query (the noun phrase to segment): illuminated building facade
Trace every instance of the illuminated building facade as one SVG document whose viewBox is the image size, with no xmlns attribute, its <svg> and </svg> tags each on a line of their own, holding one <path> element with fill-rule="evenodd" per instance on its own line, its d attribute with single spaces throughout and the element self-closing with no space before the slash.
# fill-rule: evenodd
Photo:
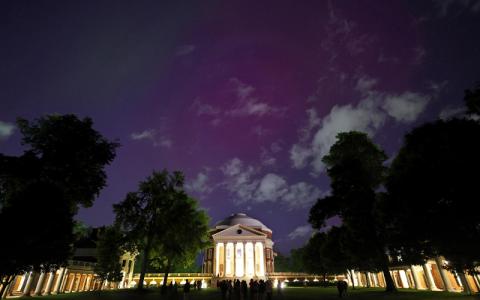
<svg viewBox="0 0 480 300">
<path fill-rule="evenodd" d="M 255 278 L 262 279 L 274 272 L 274 257 L 272 235 L 272 231 L 261 222 L 242 213 L 237 213 L 230 216 L 216 224 L 210 233 L 212 238 L 213 246 L 205 251 L 204 260 L 202 268 L 204 273 L 210 273 L 217 279 L 232 278 L 246 279 Z"/>
</svg>

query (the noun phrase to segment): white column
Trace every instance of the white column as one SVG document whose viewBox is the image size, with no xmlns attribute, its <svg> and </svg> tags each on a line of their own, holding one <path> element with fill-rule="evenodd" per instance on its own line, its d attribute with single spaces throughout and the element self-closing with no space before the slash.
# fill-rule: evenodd
<svg viewBox="0 0 480 300">
<path fill-rule="evenodd" d="M 235 246 L 235 276 L 238 277 L 243 277 L 244 275 L 244 246 L 242 242 L 237 242 Z"/>
<path fill-rule="evenodd" d="M 407 277 L 405 270 L 400 270 L 398 271 L 400 279 L 402 283 L 402 286 L 405 288 L 409 288 L 409 285 Z"/>
<path fill-rule="evenodd" d="M 216 248 L 215 246 L 216 252 L 215 262 L 216 264 L 215 268 L 215 272 L 214 276 L 216 276 L 220 274 L 220 247 L 221 243 L 216 243 Z"/>
<path fill-rule="evenodd" d="M 251 277 L 255 276 L 254 275 L 255 268 L 254 261 L 254 250 L 253 243 L 251 242 L 247 242 L 245 245 L 245 258 L 246 266 L 245 270 L 246 276 Z"/>
<path fill-rule="evenodd" d="M 66 267 L 64 272 L 63 279 L 60 284 L 60 289 L 59 289 L 58 293 L 63 293 L 65 292 L 67 287 L 66 287 L 69 275 L 69 271 Z"/>
<path fill-rule="evenodd" d="M 357 281 L 357 286 L 362 287 L 364 286 L 362 281 L 361 274 L 360 272 L 356 272 L 355 275 L 356 273 Z"/>
<path fill-rule="evenodd" d="M 372 284 L 370 278 L 370 272 L 366 272 L 365 274 L 366 278 L 367 287 L 372 287 Z"/>
<path fill-rule="evenodd" d="M 226 244 L 225 253 L 226 251 L 225 259 L 226 257 L 225 275 L 231 277 L 229 276 L 234 276 L 234 244 L 231 242 L 227 242 Z"/>
<path fill-rule="evenodd" d="M 34 295 L 40 295 L 43 285 L 44 281 L 45 273 L 44 271 L 41 271 L 39 278 L 37 282 L 35 290 Z"/>
<path fill-rule="evenodd" d="M 29 274 L 28 272 L 24 272 L 24 273 L 21 278 L 17 288 L 17 291 L 21 291 L 25 282 L 25 281 L 27 278 Z"/>
<path fill-rule="evenodd" d="M 446 272 L 447 272 L 443 267 L 443 261 L 438 257 L 436 257 L 435 260 L 442 280 L 444 284 L 445 290 L 450 292 L 454 290 L 453 289 L 450 281 Z"/>
<path fill-rule="evenodd" d="M 438 290 L 434 283 L 430 268 L 427 264 L 423 264 L 423 268 L 425 275 L 425 276 L 427 279 L 428 285 L 430 290 L 435 291 L 433 290 Z"/>
<path fill-rule="evenodd" d="M 53 271 L 49 273 L 49 275 L 45 290 L 45 294 L 49 295 L 51 291 L 52 286 L 54 277 L 55 277 L 55 271 L 54 273 Z"/>
<path fill-rule="evenodd" d="M 258 276 L 263 277 L 265 274 L 265 269 L 264 250 L 263 243 L 257 242 L 255 244 L 255 265 L 256 263 L 255 272 L 256 276 Z M 258 265 L 258 270 L 257 268 Z"/>
<path fill-rule="evenodd" d="M 33 279 L 35 273 L 32 270 L 28 275 L 27 281 L 24 288 L 23 292 L 23 296 L 30 296 L 30 292 L 31 286 Z"/>
<path fill-rule="evenodd" d="M 378 273 L 374 273 L 373 276 L 374 282 L 376 287 L 380 287 L 379 281 L 378 278 Z"/>
<path fill-rule="evenodd" d="M 62 267 L 55 283 L 53 291 L 54 294 L 58 294 L 59 292 L 60 287 L 64 277 L 66 268 L 64 267 Z"/>
<path fill-rule="evenodd" d="M 417 290 L 421 288 L 419 283 L 418 274 L 416 273 L 415 266 L 411 265 L 410 268 L 412 275 L 414 283 L 414 285 Z"/>
</svg>

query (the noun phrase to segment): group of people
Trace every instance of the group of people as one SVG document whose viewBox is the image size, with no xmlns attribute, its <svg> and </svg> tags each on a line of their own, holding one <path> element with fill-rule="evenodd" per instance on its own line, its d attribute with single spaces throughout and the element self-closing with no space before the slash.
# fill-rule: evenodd
<svg viewBox="0 0 480 300">
<path fill-rule="evenodd" d="M 189 299 L 189 295 L 191 290 L 201 290 L 202 282 L 198 280 L 192 283 L 187 279 L 186 278 L 185 284 L 179 287 L 183 289 L 183 298 L 184 300 Z M 167 291 L 170 297 L 170 299 L 178 299 L 178 285 L 173 283 L 173 281 L 172 280 L 166 289 L 166 293 Z M 165 288 L 163 285 L 161 289 Z M 164 293 L 164 291 L 161 292 Z"/>
<path fill-rule="evenodd" d="M 224 280 L 217 282 L 217 287 L 221 290 L 222 300 L 272 300 L 272 295 L 273 285 L 271 280 L 259 280 L 259 281 L 251 279 L 249 283 L 244 280 L 234 279 L 236 280 Z"/>
</svg>

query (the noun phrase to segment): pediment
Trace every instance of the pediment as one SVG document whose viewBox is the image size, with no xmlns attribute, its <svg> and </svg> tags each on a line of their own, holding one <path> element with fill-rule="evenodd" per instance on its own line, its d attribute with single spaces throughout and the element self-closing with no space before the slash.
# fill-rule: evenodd
<svg viewBox="0 0 480 300">
<path fill-rule="evenodd" d="M 256 238 L 262 237 L 266 237 L 266 234 L 260 231 L 244 226 L 237 224 L 216 233 L 211 236 L 215 238 L 232 237 L 237 238 L 258 237 Z"/>
</svg>

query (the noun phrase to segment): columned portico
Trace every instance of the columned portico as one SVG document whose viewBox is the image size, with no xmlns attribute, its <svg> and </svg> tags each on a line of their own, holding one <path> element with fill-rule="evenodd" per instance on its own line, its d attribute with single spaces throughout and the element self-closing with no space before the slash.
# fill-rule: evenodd
<svg viewBox="0 0 480 300">
<path fill-rule="evenodd" d="M 235 214 L 216 225 L 211 234 L 214 244 L 213 251 L 207 250 L 206 253 L 214 253 L 213 258 L 207 255 L 204 264 L 206 266 L 213 262 L 213 276 L 217 278 L 241 278 L 245 279 L 256 278 L 265 278 L 268 272 L 273 272 L 273 242 L 271 239 L 271 230 L 260 222 L 243 214 Z"/>
</svg>

